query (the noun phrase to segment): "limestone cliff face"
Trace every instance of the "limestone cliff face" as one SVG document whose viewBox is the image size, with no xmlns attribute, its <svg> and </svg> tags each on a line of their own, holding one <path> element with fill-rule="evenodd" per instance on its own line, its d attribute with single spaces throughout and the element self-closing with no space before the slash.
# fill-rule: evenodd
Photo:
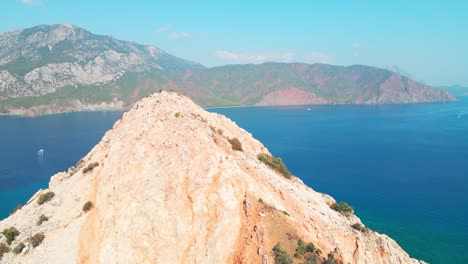
<svg viewBox="0 0 468 264">
<path fill-rule="evenodd" d="M 0 223 L 0 230 L 13 226 L 20 232 L 11 247 L 23 241 L 26 246 L 20 254 L 6 253 L 0 261 L 6 263 L 274 263 L 273 246 L 279 242 L 291 256 L 298 239 L 314 243 L 324 257 L 330 252 L 345 263 L 419 263 L 400 248 L 394 240 L 372 231 L 360 232 L 350 226 L 360 220 L 354 216 L 346 217 L 328 207 L 334 200 L 327 195 L 314 191 L 297 178 L 287 179 L 258 160 L 256 155 L 269 152 L 263 145 L 229 119 L 221 115 L 204 111 L 189 99 L 173 93 L 162 92 L 143 99 L 124 115 L 82 161 L 76 169 L 54 175 L 51 179 L 48 190 L 41 190 L 31 198 L 27 205 Z M 29 237 L 42 231 L 46 239 L 34 249 L 28 241 Z M 56 195 L 48 202 L 40 205 L 36 202 L 40 195 L 51 190 Z M 243 151 L 233 150 L 229 140 L 236 137 L 242 145 Z M 50 219 L 39 226 L 35 223 L 42 213 Z M 86 213 L 81 209 L 88 200 L 95 206 Z M 88 165 L 96 162 L 100 165 L 84 172 Z"/>
<path fill-rule="evenodd" d="M 203 68 L 200 64 L 184 60 L 171 55 L 156 47 L 140 45 L 133 42 L 123 41 L 107 36 L 96 35 L 76 26 L 68 24 L 60 24 L 58 25 L 41 25 L 26 29 L 0 33 L 0 99 L 17 98 L 32 96 L 42 96 L 56 92 L 66 87 L 75 87 L 98 86 L 117 80 L 127 73 L 147 72 L 153 70 L 160 70 L 167 73 L 182 69 Z"/>
</svg>

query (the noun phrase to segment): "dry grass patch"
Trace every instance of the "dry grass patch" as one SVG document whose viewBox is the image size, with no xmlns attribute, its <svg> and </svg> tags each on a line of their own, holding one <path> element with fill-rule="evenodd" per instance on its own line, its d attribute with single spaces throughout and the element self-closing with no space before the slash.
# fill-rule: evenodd
<svg viewBox="0 0 468 264">
<path fill-rule="evenodd" d="M 243 150 L 241 142 L 236 138 L 232 138 L 227 141 L 231 144 L 233 150 L 240 151 L 242 152 Z"/>
<path fill-rule="evenodd" d="M 9 252 L 10 250 L 10 249 L 6 244 L 2 243 L 0 243 L 0 260 L 2 259 L 3 255 Z"/>
<path fill-rule="evenodd" d="M 30 237 L 28 241 L 30 242 L 33 247 L 34 248 L 35 248 L 41 244 L 45 238 L 45 235 L 42 233 L 38 233 L 31 237 Z"/>
<path fill-rule="evenodd" d="M 82 210 L 85 212 L 86 212 L 90 211 L 93 207 L 93 203 L 91 201 L 87 201 L 89 202 L 86 202 L 83 206 Z"/>
</svg>

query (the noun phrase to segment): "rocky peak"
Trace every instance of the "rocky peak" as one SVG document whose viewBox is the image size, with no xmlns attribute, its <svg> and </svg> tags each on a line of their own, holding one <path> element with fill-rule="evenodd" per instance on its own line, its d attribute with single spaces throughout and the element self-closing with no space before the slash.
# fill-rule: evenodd
<svg viewBox="0 0 468 264">
<path fill-rule="evenodd" d="M 0 99 L 5 98 L 46 95 L 55 92 L 61 88 L 95 85 L 99 86 L 117 80 L 126 73 L 147 72 L 153 70 L 161 70 L 168 74 L 193 68 L 203 68 L 202 65 L 178 58 L 152 46 L 146 46 L 131 42 L 119 40 L 109 36 L 95 35 L 79 27 L 68 24 L 59 24 L 57 25 L 42 25 L 18 31 L 7 32 L 0 35 L 0 75 L 11 76 L 7 81 L 0 81 Z"/>
<path fill-rule="evenodd" d="M 52 176 L 48 190 L 40 190 L 22 208 L 0 223 L 0 231 L 14 226 L 19 232 L 11 244 L 12 248 L 23 242 L 25 247 L 17 254 L 5 253 L 0 263 L 270 263 L 274 263 L 273 247 L 280 243 L 282 250 L 297 262 L 302 259 L 292 257 L 299 240 L 313 243 L 315 255 L 321 264 L 328 254 L 345 263 L 420 263 L 410 257 L 390 238 L 372 231 L 358 231 L 351 226 L 361 221 L 354 215 L 345 216 L 329 208 L 335 202 L 330 196 L 314 191 L 294 176 L 288 179 L 258 159 L 258 154 L 270 154 L 268 150 L 249 133 L 224 116 L 207 112 L 188 99 L 175 93 L 163 92 L 142 99 L 113 126 L 96 146 L 73 169 Z M 45 239 L 35 248 L 29 238 L 39 233 L 44 234 Z M 51 199 L 40 204 L 47 192 L 55 193 Z M 40 215 L 46 216 L 49 220 L 37 225 Z"/>
<path fill-rule="evenodd" d="M 90 36 L 92 34 L 82 29 L 70 24 L 59 24 L 57 25 L 42 25 L 34 27 L 30 29 L 24 29 L 21 33 L 22 40 L 31 45 L 35 45 L 37 47 L 52 46 L 62 41 L 67 40 L 74 41 L 85 38 Z"/>
</svg>

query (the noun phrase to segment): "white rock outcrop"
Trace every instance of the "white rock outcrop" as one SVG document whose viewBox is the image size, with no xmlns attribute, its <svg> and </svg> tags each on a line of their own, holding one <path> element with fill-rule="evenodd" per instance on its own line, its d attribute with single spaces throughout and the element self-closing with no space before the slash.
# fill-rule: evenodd
<svg viewBox="0 0 468 264">
<path fill-rule="evenodd" d="M 43 231 L 45 239 L 41 245 L 17 255 L 10 252 L 3 256 L 1 263 L 266 263 L 273 263 L 272 247 L 279 242 L 287 248 L 300 238 L 314 243 L 324 256 L 330 252 L 345 263 L 420 263 L 413 259 L 390 238 L 372 231 L 365 233 L 352 229 L 351 224 L 361 221 L 355 216 L 346 217 L 330 209 L 333 199 L 308 187 L 298 178 L 287 179 L 258 160 L 258 153 L 268 153 L 267 149 L 249 133 L 224 116 L 207 112 L 185 97 L 172 93 L 163 92 L 143 99 L 132 107 L 83 159 L 76 170 L 65 173 L 59 173 L 52 177 L 48 190 L 41 190 L 21 209 L 0 222 L 0 230 L 13 226 L 21 232 L 11 246 L 23 241 L 29 246 L 28 237 Z M 40 194 L 49 191 L 55 192 L 55 198 L 41 206 L 36 202 Z M 233 151 L 229 140 L 236 137 L 241 143 L 243 151 Z M 51 219 L 37 227 L 36 222 L 42 213 Z M 95 206 L 88 212 L 83 212 L 82 207 L 89 200 Z M 100 165 L 85 173 L 83 169 L 97 161 Z"/>
</svg>

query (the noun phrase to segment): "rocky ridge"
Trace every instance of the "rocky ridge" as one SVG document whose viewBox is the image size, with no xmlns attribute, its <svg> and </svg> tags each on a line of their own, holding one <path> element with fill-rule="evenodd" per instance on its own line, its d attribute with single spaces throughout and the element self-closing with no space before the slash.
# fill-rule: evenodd
<svg viewBox="0 0 468 264">
<path fill-rule="evenodd" d="M 350 227 L 361 220 L 353 215 L 347 217 L 329 208 L 335 201 L 330 196 L 315 191 L 307 186 L 298 178 L 287 179 L 257 159 L 259 153 L 269 153 L 267 149 L 250 134 L 222 115 L 207 112 L 187 98 L 174 93 L 162 92 L 145 98 L 134 105 L 78 164 L 67 172 L 58 173 L 51 178 L 48 189 L 39 191 L 20 209 L 0 222 L 0 231 L 13 226 L 20 232 L 12 244 L 12 248 L 22 241 L 26 247 L 17 255 L 11 252 L 5 254 L 0 263 L 275 263 L 272 249 L 278 242 L 292 255 L 297 239 L 313 242 L 323 259 L 329 253 L 345 263 L 421 263 L 411 257 L 387 236 L 371 231 L 362 232 Z M 37 233 L 44 233 L 46 239 L 34 249 L 27 239 Z M 40 206 L 37 201 L 47 192 L 53 192 L 55 196 Z M 242 146 L 242 151 L 234 150 L 231 142 L 236 137 Z M 50 219 L 38 226 L 36 222 L 42 213 Z M 89 211 L 84 211 L 83 207 L 88 201 L 92 203 Z M 2 235 L 0 242 L 6 242 Z"/>
<path fill-rule="evenodd" d="M 204 67 L 199 64 L 177 58 L 153 46 L 146 46 L 130 42 L 118 40 L 112 37 L 95 35 L 85 30 L 70 24 L 61 24 L 57 25 L 42 25 L 31 28 L 2 33 L 0 35 L 0 98 L 12 98 L 28 96 L 38 96 L 52 93 L 63 87 L 86 85 L 98 85 L 119 79 L 125 72 L 142 72 L 156 69 L 171 72 L 173 67 L 188 68 L 195 68 Z"/>
</svg>

